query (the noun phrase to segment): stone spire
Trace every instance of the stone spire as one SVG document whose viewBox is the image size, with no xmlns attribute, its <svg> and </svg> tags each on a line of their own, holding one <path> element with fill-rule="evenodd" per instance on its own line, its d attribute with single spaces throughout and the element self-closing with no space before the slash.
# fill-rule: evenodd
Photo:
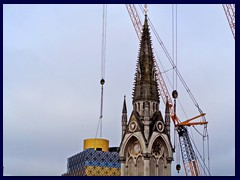
<svg viewBox="0 0 240 180">
<path fill-rule="evenodd" d="M 122 111 L 122 138 L 119 151 L 119 157 L 121 164 L 121 176 L 163 176 L 171 175 L 171 162 L 173 158 L 172 146 L 170 140 L 170 136 L 167 135 L 167 131 L 164 125 L 164 118 L 159 108 L 159 95 L 155 69 L 153 51 L 151 45 L 151 40 L 148 23 L 147 12 L 147 8 L 145 5 L 145 18 L 141 38 L 134 84 L 132 104 L 133 106 L 133 110 L 128 121 L 126 119 L 127 116 L 125 104 L 125 97 L 124 99 Z M 167 124 L 170 119 L 169 109 L 167 107 L 165 117 Z M 157 157 L 160 160 L 156 160 Z M 140 157 L 142 158 L 135 158 Z"/>
<path fill-rule="evenodd" d="M 137 101 L 144 101 L 146 98 L 148 101 L 152 101 L 158 103 L 159 103 L 159 96 L 156 78 L 153 56 L 153 51 L 151 45 L 151 40 L 148 23 L 148 19 L 146 13 L 145 15 L 145 20 L 143 28 L 141 41 L 140 44 L 140 48 L 138 58 L 137 66 L 136 70 L 134 86 L 133 93 L 133 104 Z"/>
<path fill-rule="evenodd" d="M 124 94 L 124 100 L 123 104 L 122 113 L 127 113 L 126 102 L 125 98 L 126 100 L 126 96 Z"/>
<path fill-rule="evenodd" d="M 126 97 L 124 94 L 124 99 L 122 111 L 122 139 L 126 131 L 127 123 L 127 115 L 126 100 L 125 101 Z"/>
</svg>

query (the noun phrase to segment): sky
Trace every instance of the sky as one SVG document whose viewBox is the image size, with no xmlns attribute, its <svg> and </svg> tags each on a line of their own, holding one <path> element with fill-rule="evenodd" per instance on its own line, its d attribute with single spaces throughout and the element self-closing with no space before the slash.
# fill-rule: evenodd
<svg viewBox="0 0 240 180">
<path fill-rule="evenodd" d="M 59 176 L 67 171 L 67 158 L 83 150 L 83 140 L 95 137 L 100 113 L 101 48 L 102 32 L 102 5 L 85 5 L 81 4 L 43 5 L 23 5 L 3 4 L 3 157 L 4 175 L 19 176 Z M 212 175 L 235 176 L 235 42 L 221 4 L 193 5 L 182 4 L 177 6 L 177 53 L 173 56 L 177 57 L 177 67 L 205 115 L 208 122 L 210 169 Z M 103 137 L 110 141 L 110 146 L 119 146 L 121 138 L 121 115 L 124 95 L 126 95 L 128 118 L 132 110 L 132 93 L 135 70 L 139 47 L 139 41 L 126 8 L 124 4 L 112 5 L 108 6 L 107 20 L 105 77 L 103 111 Z M 172 4 L 148 4 L 148 16 L 168 51 L 172 55 L 173 48 L 172 16 Z M 159 58 L 158 63 L 162 62 L 164 70 L 160 68 L 165 78 L 169 76 L 169 82 L 173 83 L 173 70 L 161 47 L 150 28 L 153 45 Z M 199 114 L 179 80 L 177 80 L 177 88 L 180 100 L 189 118 Z M 189 128 L 189 132 L 194 138 L 194 142 L 199 146 L 201 151 L 202 140 L 193 129 Z M 183 167 L 179 174 L 175 171 L 176 162 L 174 161 L 172 167 L 172 176 L 184 175 Z M 177 107 L 178 117 L 183 120 L 187 119 L 183 114 L 178 102 Z M 142 22 L 144 18 L 137 4 L 136 6 Z M 164 114 L 164 103 L 160 100 L 160 108 Z M 172 89 L 169 83 L 165 80 L 170 94 Z"/>
</svg>

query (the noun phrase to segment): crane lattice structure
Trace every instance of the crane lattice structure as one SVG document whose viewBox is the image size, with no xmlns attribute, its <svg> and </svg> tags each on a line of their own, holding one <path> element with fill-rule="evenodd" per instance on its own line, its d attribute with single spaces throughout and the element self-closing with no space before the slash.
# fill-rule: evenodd
<svg viewBox="0 0 240 180">
<path fill-rule="evenodd" d="M 234 38 L 235 40 L 235 4 L 222 4 L 223 7 L 227 18 L 228 22 Z"/>
</svg>

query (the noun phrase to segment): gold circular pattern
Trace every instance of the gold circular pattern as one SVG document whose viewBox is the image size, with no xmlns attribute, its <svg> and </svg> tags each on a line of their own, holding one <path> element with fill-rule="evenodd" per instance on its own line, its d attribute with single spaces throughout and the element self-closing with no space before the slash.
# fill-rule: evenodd
<svg viewBox="0 0 240 180">
<path fill-rule="evenodd" d="M 133 156 L 137 156 L 142 152 L 142 148 L 139 142 L 140 141 L 136 141 L 134 142 L 130 145 L 128 150 L 130 155 Z"/>
</svg>

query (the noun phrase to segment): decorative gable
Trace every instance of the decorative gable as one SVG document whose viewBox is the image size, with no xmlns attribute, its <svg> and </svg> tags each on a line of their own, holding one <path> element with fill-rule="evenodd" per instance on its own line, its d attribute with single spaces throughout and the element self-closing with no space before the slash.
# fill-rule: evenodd
<svg viewBox="0 0 240 180">
<path fill-rule="evenodd" d="M 140 131 L 140 128 L 139 123 L 135 115 L 133 113 L 130 118 L 129 123 L 127 129 L 127 133 L 131 133 L 135 132 Z"/>
</svg>

